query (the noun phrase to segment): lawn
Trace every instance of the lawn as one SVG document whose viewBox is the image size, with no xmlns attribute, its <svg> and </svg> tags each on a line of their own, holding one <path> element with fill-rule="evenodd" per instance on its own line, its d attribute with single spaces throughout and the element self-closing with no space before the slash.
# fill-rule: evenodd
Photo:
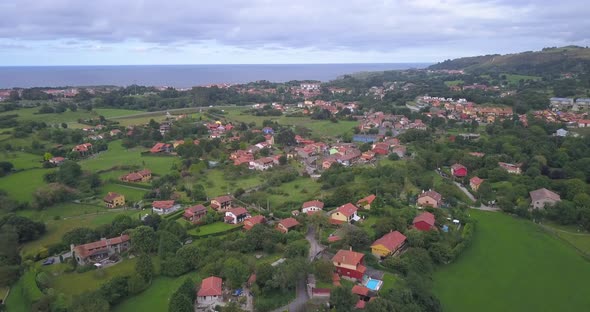
<svg viewBox="0 0 590 312">
<path fill-rule="evenodd" d="M 64 293 L 68 298 L 82 293 L 86 291 L 96 290 L 105 282 L 116 276 L 131 276 L 135 270 L 135 266 L 136 258 L 133 259 L 126 259 L 116 265 L 102 269 L 79 273 L 74 272 L 70 273 L 64 273 L 55 277 L 52 284 L 57 293 Z"/>
<path fill-rule="evenodd" d="M 588 257 L 590 258 L 590 233 L 579 229 L 574 226 L 566 226 L 555 224 L 550 223 L 546 223 L 542 225 L 545 229 L 549 231 L 561 239 L 570 244 Z"/>
<path fill-rule="evenodd" d="M 387 272 L 385 272 L 382 280 L 383 282 L 383 284 L 380 290 L 380 292 L 384 292 L 390 289 L 393 289 L 395 284 L 396 284 L 397 280 L 396 276 L 394 274 Z"/>
<path fill-rule="evenodd" d="M 306 177 L 300 177 L 295 180 L 290 182 L 284 183 L 275 189 L 282 194 L 270 194 L 266 197 L 269 201 L 271 207 L 276 208 L 286 202 L 296 202 L 301 203 L 313 199 L 319 198 L 320 192 L 321 184 Z"/>
<path fill-rule="evenodd" d="M 125 149 L 121 144 L 121 140 L 117 140 L 109 143 L 109 149 L 79 162 L 83 170 L 95 171 L 102 170 L 108 170 L 115 166 L 125 166 L 135 165 L 140 167 L 149 169 L 156 174 L 163 175 L 169 172 L 173 164 L 179 162 L 179 158 L 172 156 L 150 156 L 142 157 L 140 153 L 148 150 L 145 148 L 139 148 Z"/>
<path fill-rule="evenodd" d="M 261 178 L 259 174 L 252 175 L 242 178 L 235 180 L 228 180 L 226 179 L 223 171 L 218 169 L 213 169 L 207 171 L 204 175 L 205 181 L 202 183 L 205 188 L 206 192 L 209 197 L 215 197 L 226 194 L 230 193 L 234 193 L 238 188 L 248 189 L 256 186 L 261 184 L 262 182 Z"/>
<path fill-rule="evenodd" d="M 464 82 L 463 80 L 454 80 L 450 81 L 445 81 L 445 85 L 450 87 L 451 86 L 455 86 L 461 84 L 465 83 Z"/>
<path fill-rule="evenodd" d="M 32 169 L 20 172 L 19 172 L 0 178 L 0 189 L 6 191 L 9 197 L 20 202 L 31 202 L 32 198 L 32 193 L 38 188 L 46 184 L 45 183 L 43 178 L 45 174 L 54 170 L 55 169 Z"/>
<path fill-rule="evenodd" d="M 129 114 L 125 116 L 113 116 L 113 118 L 108 118 L 114 121 L 118 121 L 121 126 L 140 125 L 147 124 L 152 119 L 158 122 L 164 121 L 166 118 L 166 111 L 148 112 L 137 112 L 137 111 L 133 114 Z M 190 114 L 189 118 L 198 119 L 201 115 L 195 112 L 201 108 L 185 108 L 187 109 L 173 110 L 171 114 L 175 115 L 186 114 Z"/>
<path fill-rule="evenodd" d="M 27 169 L 36 168 L 42 168 L 42 158 L 41 156 L 28 153 L 24 152 L 10 152 L 2 151 L 0 154 L 0 160 L 5 161 L 11 162 L 14 166 L 15 170 Z"/>
<path fill-rule="evenodd" d="M 112 183 L 102 185 L 101 189 L 101 193 L 100 198 L 102 198 L 109 192 L 115 192 L 124 195 L 126 201 L 135 202 L 142 200 L 144 195 L 147 191 L 125 185 L 118 184 Z"/>
<path fill-rule="evenodd" d="M 453 264 L 440 268 L 435 275 L 435 293 L 440 299 L 446 311 L 570 311 L 586 310 L 590 303 L 590 298 L 587 294 L 586 282 L 590 277 L 590 264 L 585 260 L 574 249 L 548 234 L 529 221 L 515 218 L 501 213 L 484 212 L 472 210 L 471 214 L 478 222 L 473 244 Z"/>
<path fill-rule="evenodd" d="M 240 225 L 235 225 L 229 224 L 222 222 L 218 222 L 214 223 L 201 226 L 199 226 L 187 232 L 190 234 L 200 236 L 223 232 L 230 230 L 236 227 L 237 226 L 242 226 Z"/>
<path fill-rule="evenodd" d="M 25 298 L 24 293 L 23 286 L 25 281 L 21 278 L 17 283 L 12 286 L 10 293 L 6 301 L 6 311 L 15 312 L 26 312 L 30 311 L 30 302 Z"/>
<path fill-rule="evenodd" d="M 40 108 L 26 108 L 12 111 L 0 113 L 0 117 L 2 115 L 18 114 L 17 120 L 21 121 L 25 120 L 42 121 L 52 124 L 61 123 L 77 123 L 77 120 L 81 118 L 83 119 L 96 118 L 101 115 L 107 118 L 117 117 L 122 116 L 140 113 L 141 111 L 118 109 L 97 109 L 89 112 L 81 109 L 74 112 L 69 110 L 59 114 L 37 114 Z"/>
<path fill-rule="evenodd" d="M 535 76 L 520 75 L 514 74 L 506 74 L 506 80 L 507 80 L 509 84 L 517 85 L 518 84 L 520 80 L 526 81 L 529 80 L 536 81 L 541 79 L 541 77 Z"/>
<path fill-rule="evenodd" d="M 143 292 L 124 301 L 120 304 L 112 308 L 111 310 L 117 312 L 153 311 L 167 311 L 168 309 L 169 301 L 171 296 L 184 281 L 189 276 L 193 281 L 198 282 L 199 278 L 198 273 L 194 272 L 176 278 L 162 277 L 155 278 L 149 288 Z"/>
</svg>

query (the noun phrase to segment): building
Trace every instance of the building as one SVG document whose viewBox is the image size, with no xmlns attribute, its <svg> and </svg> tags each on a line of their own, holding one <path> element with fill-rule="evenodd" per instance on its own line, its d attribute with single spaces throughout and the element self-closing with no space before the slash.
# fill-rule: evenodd
<svg viewBox="0 0 590 312">
<path fill-rule="evenodd" d="M 85 144 L 76 145 L 73 149 L 72 147 L 72 152 L 77 152 L 81 155 L 79 156 L 86 156 L 92 153 L 92 144 L 90 143 L 83 143 Z"/>
<path fill-rule="evenodd" d="M 53 157 L 47 161 L 50 163 L 56 166 L 60 165 L 67 160 L 63 157 Z"/>
<path fill-rule="evenodd" d="M 574 99 L 572 98 L 562 98 L 552 97 L 554 98 L 550 98 L 550 106 L 554 108 L 563 109 L 567 109 L 573 107 L 574 103 Z"/>
<path fill-rule="evenodd" d="M 311 200 L 313 201 L 308 201 L 303 203 L 302 206 L 302 213 L 310 214 L 314 213 L 318 211 L 322 211 L 324 207 L 324 203 L 318 200 Z"/>
<path fill-rule="evenodd" d="M 391 255 L 394 255 L 400 252 L 404 246 L 406 242 L 406 238 L 403 234 L 398 231 L 393 231 L 386 234 L 380 238 L 375 241 L 371 246 L 372 254 L 381 259 Z"/>
<path fill-rule="evenodd" d="M 200 305 L 213 305 L 223 301 L 222 292 L 222 279 L 218 277 L 212 276 L 202 280 L 201 284 L 197 293 L 197 303 Z"/>
<path fill-rule="evenodd" d="M 413 222 L 413 226 L 417 229 L 421 231 L 428 231 L 434 228 L 435 224 L 435 217 L 432 213 L 428 212 L 424 212 L 414 218 Z"/>
<path fill-rule="evenodd" d="M 417 202 L 418 206 L 428 206 L 432 207 L 437 208 L 442 204 L 442 195 L 438 193 L 435 191 L 430 190 L 428 191 L 422 191 L 422 192 L 418 197 Z"/>
<path fill-rule="evenodd" d="M 232 208 L 226 211 L 224 221 L 227 223 L 232 224 L 236 224 L 241 223 L 247 219 L 251 217 L 247 210 L 245 208 L 241 207 L 236 207 L 238 208 Z"/>
<path fill-rule="evenodd" d="M 276 229 L 285 234 L 289 232 L 289 230 L 290 230 L 300 225 L 300 223 L 295 219 L 291 217 L 282 220 L 277 223 Z"/>
<path fill-rule="evenodd" d="M 205 217 L 207 212 L 207 208 L 204 206 L 200 204 L 199 204 L 185 209 L 185 211 L 183 215 L 183 218 L 190 222 L 194 223 L 198 223 L 199 222 Z"/>
<path fill-rule="evenodd" d="M 555 136 L 562 137 L 566 137 L 568 135 L 568 131 L 562 128 L 557 130 L 556 131 Z"/>
<path fill-rule="evenodd" d="M 262 224 L 266 223 L 266 220 L 264 216 L 262 215 L 258 215 L 247 219 L 244 222 L 244 226 L 243 228 L 248 231 L 251 230 L 254 226 L 258 224 Z"/>
<path fill-rule="evenodd" d="M 479 188 L 484 181 L 484 179 L 482 179 L 476 176 L 475 176 L 470 179 L 470 186 L 473 191 L 478 191 Z"/>
<path fill-rule="evenodd" d="M 376 195 L 372 194 L 368 196 L 357 201 L 357 206 L 364 209 L 368 210 L 371 208 L 371 204 L 373 203 L 376 198 Z"/>
<path fill-rule="evenodd" d="M 232 208 L 233 201 L 233 197 L 229 195 L 223 195 L 225 196 L 220 196 L 211 200 L 211 206 L 214 210 L 221 211 L 225 211 Z"/>
<path fill-rule="evenodd" d="M 150 153 L 169 153 L 172 149 L 172 145 L 170 144 L 164 143 L 158 142 L 160 143 L 156 143 L 150 150 Z"/>
<path fill-rule="evenodd" d="M 250 162 L 249 165 L 250 169 L 261 171 L 264 171 L 269 169 L 278 164 L 278 158 L 276 157 L 265 157 Z"/>
<path fill-rule="evenodd" d="M 546 205 L 553 205 L 561 200 L 560 195 L 556 193 L 545 188 L 540 189 L 536 190 L 530 192 L 531 202 L 531 206 L 535 209 L 544 209 Z"/>
<path fill-rule="evenodd" d="M 503 169 L 507 171 L 508 173 L 513 174 L 521 174 L 521 164 L 513 164 L 501 162 L 498 162 L 498 165 Z"/>
<path fill-rule="evenodd" d="M 101 261 L 115 254 L 119 254 L 129 249 L 130 245 L 130 238 L 127 234 L 108 239 L 102 238 L 101 240 L 77 246 L 71 245 L 70 248 L 72 253 L 72 257 L 76 260 L 79 265 L 84 265 Z"/>
<path fill-rule="evenodd" d="M 336 273 L 342 277 L 350 279 L 362 280 L 363 277 L 366 271 L 366 268 L 363 264 L 364 253 L 353 252 L 351 248 L 350 250 L 339 250 L 336 254 L 332 259 L 332 261 L 336 271 Z"/>
<path fill-rule="evenodd" d="M 175 200 L 165 200 L 163 201 L 156 201 L 152 202 L 152 212 L 153 212 L 160 215 L 164 215 L 172 213 L 180 209 L 181 205 L 179 204 L 175 204 Z"/>
<path fill-rule="evenodd" d="M 467 176 L 467 169 L 466 167 L 458 163 L 451 166 L 451 172 L 453 176 L 460 178 Z"/>
<path fill-rule="evenodd" d="M 121 181 L 134 183 L 147 182 L 151 180 L 152 176 L 151 170 L 145 169 L 140 171 L 134 172 L 132 172 L 126 175 L 120 177 Z"/>
<path fill-rule="evenodd" d="M 108 192 L 108 193 L 103 199 L 104 202 L 107 208 L 113 208 L 126 205 L 125 204 L 125 199 L 124 195 L 112 192 Z"/>
<path fill-rule="evenodd" d="M 334 224 L 350 223 L 353 221 L 359 221 L 360 217 L 357 214 L 358 208 L 351 203 L 347 203 L 339 207 L 331 213 L 330 218 L 330 222 Z"/>
</svg>

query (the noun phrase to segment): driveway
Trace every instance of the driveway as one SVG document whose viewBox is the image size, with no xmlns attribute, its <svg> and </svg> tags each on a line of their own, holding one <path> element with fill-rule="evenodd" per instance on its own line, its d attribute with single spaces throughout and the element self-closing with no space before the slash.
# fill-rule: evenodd
<svg viewBox="0 0 590 312">
<path fill-rule="evenodd" d="M 291 302 L 289 304 L 274 310 L 271 312 L 282 312 L 286 311 L 293 312 L 301 312 L 305 311 L 305 305 L 309 299 L 306 288 L 306 283 L 305 279 L 301 279 L 297 284 L 296 289 L 296 298 Z"/>
<path fill-rule="evenodd" d="M 463 186 L 459 183 L 455 181 L 453 181 L 454 184 L 473 202 L 477 201 L 476 200 L 476 198 Z"/>
<path fill-rule="evenodd" d="M 322 252 L 326 247 L 319 243 L 316 238 L 316 228 L 313 226 L 309 226 L 308 229 L 306 236 L 306 240 L 310 243 L 309 258 L 310 262 L 314 260 L 316 256 Z"/>
</svg>

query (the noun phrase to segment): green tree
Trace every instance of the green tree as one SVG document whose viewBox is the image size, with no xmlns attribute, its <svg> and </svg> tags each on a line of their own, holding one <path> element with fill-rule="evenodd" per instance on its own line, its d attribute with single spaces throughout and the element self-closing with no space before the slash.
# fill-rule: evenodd
<svg viewBox="0 0 590 312">
<path fill-rule="evenodd" d="M 244 262 L 239 260 L 235 258 L 229 258 L 224 261 L 223 266 L 223 272 L 222 272 L 228 283 L 231 288 L 235 288 L 239 287 L 248 279 L 249 273 L 248 266 Z"/>
<path fill-rule="evenodd" d="M 313 271 L 316 278 L 321 281 L 326 282 L 331 282 L 334 270 L 334 266 L 332 262 L 328 260 L 322 259 L 320 259 L 313 262 Z"/>
<path fill-rule="evenodd" d="M 110 308 L 109 302 L 102 297 L 98 292 L 86 292 L 74 297 L 73 301 L 68 311 L 73 312 L 109 312 Z"/>
<path fill-rule="evenodd" d="M 332 289 L 330 296 L 330 303 L 335 309 L 335 311 L 342 312 L 352 312 L 356 302 L 356 299 L 352 293 L 351 288 L 342 286 L 338 287 Z"/>
<path fill-rule="evenodd" d="M 131 242 L 134 249 L 142 253 L 150 253 L 156 250 L 158 246 L 158 242 L 157 235 L 151 227 L 145 226 L 140 226 L 131 231 Z"/>
<path fill-rule="evenodd" d="M 74 186 L 78 185 L 80 176 L 82 175 L 82 171 L 79 164 L 71 160 L 67 160 L 60 166 L 56 174 L 57 181 L 63 184 L 70 186 Z"/>
<path fill-rule="evenodd" d="M 151 258 L 149 255 L 145 254 L 141 254 L 138 258 L 138 259 L 135 266 L 135 272 L 143 279 L 145 283 L 150 283 L 154 273 L 154 269 Z"/>
<path fill-rule="evenodd" d="M 158 234 L 160 238 L 159 241 L 158 254 L 161 259 L 165 259 L 169 257 L 174 257 L 177 251 L 182 245 L 178 238 L 173 234 L 167 231 L 159 231 Z"/>
</svg>

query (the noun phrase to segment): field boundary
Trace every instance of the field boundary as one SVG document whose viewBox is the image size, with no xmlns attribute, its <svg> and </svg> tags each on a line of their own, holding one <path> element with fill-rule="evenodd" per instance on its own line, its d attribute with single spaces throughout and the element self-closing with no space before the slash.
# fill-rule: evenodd
<svg viewBox="0 0 590 312">
<path fill-rule="evenodd" d="M 540 226 L 538 227 L 553 237 L 557 238 L 557 239 L 576 250 L 585 260 L 590 261 L 590 254 L 579 248 L 575 245 L 566 239 L 560 236 L 556 233 L 558 230 L 545 225 L 539 224 L 536 225 Z M 575 233 L 570 233 L 566 231 L 563 232 L 571 234 L 577 234 Z"/>
</svg>

